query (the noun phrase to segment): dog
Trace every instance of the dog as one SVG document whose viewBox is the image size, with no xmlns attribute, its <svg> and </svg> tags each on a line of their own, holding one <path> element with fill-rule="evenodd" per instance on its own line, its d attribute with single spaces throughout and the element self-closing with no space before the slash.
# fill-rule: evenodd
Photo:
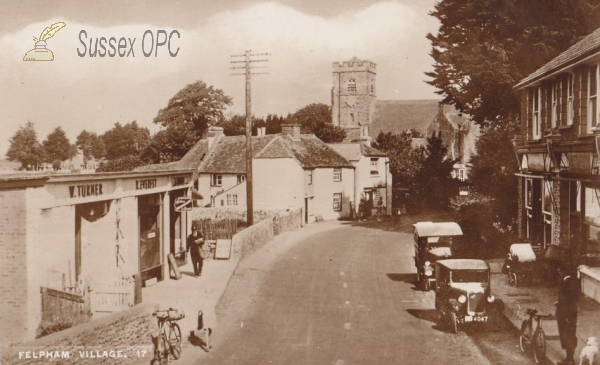
<svg viewBox="0 0 600 365">
<path fill-rule="evenodd" d="M 593 365 L 595 358 L 598 354 L 599 350 L 597 337 L 589 337 L 586 342 L 586 346 L 581 350 L 579 365 L 583 365 L 585 364 L 589 365 Z"/>
</svg>

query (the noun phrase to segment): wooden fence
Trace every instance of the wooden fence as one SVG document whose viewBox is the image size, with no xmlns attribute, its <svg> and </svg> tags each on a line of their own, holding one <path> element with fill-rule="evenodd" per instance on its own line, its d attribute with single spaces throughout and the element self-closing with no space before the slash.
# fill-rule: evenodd
<svg viewBox="0 0 600 365">
<path fill-rule="evenodd" d="M 224 219 L 220 220 L 206 219 L 196 220 L 193 223 L 198 226 L 205 240 L 230 239 L 240 230 L 245 228 L 246 224 L 243 220 L 237 219 Z"/>
<path fill-rule="evenodd" d="M 135 282 L 129 279 L 115 278 L 115 279 L 93 284 L 93 290 L 90 295 L 91 299 L 91 308 L 94 313 L 104 312 L 105 313 L 109 313 L 119 311 L 125 309 L 134 305 L 135 293 Z"/>
</svg>

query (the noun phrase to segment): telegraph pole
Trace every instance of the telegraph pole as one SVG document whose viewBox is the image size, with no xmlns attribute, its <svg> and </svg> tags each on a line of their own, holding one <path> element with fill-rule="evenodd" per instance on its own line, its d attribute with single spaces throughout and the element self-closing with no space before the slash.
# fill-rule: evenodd
<svg viewBox="0 0 600 365">
<path fill-rule="evenodd" d="M 247 187 L 246 191 L 247 195 L 247 222 L 248 226 L 253 225 L 253 189 L 252 166 L 252 145 L 251 141 L 252 131 L 251 95 L 251 75 L 262 74 L 268 74 L 266 73 L 252 73 L 251 70 L 257 68 L 267 68 L 265 67 L 251 66 L 251 63 L 258 62 L 268 62 L 268 59 L 250 59 L 254 56 L 266 56 L 270 55 L 269 53 L 255 54 L 251 53 L 251 50 L 247 50 L 243 55 L 233 55 L 230 57 L 244 57 L 245 61 L 231 61 L 231 63 L 244 63 L 244 67 L 231 67 L 231 69 L 244 69 L 245 73 L 235 73 L 231 75 L 245 75 L 246 85 L 245 83 L 246 91 L 246 183 Z"/>
</svg>

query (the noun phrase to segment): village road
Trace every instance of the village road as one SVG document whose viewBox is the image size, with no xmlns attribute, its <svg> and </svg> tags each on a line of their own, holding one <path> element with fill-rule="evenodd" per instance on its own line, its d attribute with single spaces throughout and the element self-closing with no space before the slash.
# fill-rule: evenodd
<svg viewBox="0 0 600 365">
<path fill-rule="evenodd" d="M 506 330 L 483 334 L 450 334 L 438 330 L 435 323 L 434 293 L 415 290 L 412 235 L 405 233 L 392 232 L 340 224 L 338 228 L 320 233 L 295 244 L 279 254 L 267 255 L 269 262 L 258 260 L 242 262 L 232 279 L 218 309 L 220 323 L 214 337 L 214 349 L 199 358 L 198 364 L 328 364 L 339 365 L 362 364 L 530 364 L 531 360 L 518 352 L 515 346 L 517 337 L 514 331 Z"/>
</svg>

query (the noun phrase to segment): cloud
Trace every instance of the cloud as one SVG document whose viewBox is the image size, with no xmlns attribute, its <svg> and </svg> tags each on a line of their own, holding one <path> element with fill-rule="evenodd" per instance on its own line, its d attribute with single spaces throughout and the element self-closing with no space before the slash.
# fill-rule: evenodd
<svg viewBox="0 0 600 365">
<path fill-rule="evenodd" d="M 257 58 L 269 61 L 253 65 L 269 67 L 255 70 L 269 75 L 254 75 L 252 83 L 253 112 L 257 115 L 271 113 L 286 114 L 313 102 L 330 103 L 331 75 L 331 62 L 346 60 L 354 56 L 378 63 L 378 98 L 435 98 L 432 88 L 422 82 L 423 74 L 431 63 L 427 55 L 429 47 L 423 35 L 435 29 L 435 23 L 409 6 L 393 2 L 376 4 L 358 11 L 350 11 L 328 18 L 305 14 L 290 7 L 274 3 L 259 3 L 237 10 L 222 11 L 207 18 L 195 28 L 178 28 L 175 23 L 167 27 L 148 24 L 132 24 L 113 27 L 99 27 L 81 23 L 74 19 L 51 19 L 30 25 L 0 38 L 0 83 L 0 104 L 5 112 L 2 121 L 3 130 L 8 132 L 6 139 L 29 120 L 35 123 L 39 139 L 43 140 L 56 126 L 63 126 L 72 142 L 82 129 L 103 133 L 116 122 L 125 123 L 134 120 L 155 132 L 159 128 L 151 120 L 174 94 L 187 84 L 199 79 L 215 86 L 234 98 L 233 112 L 244 113 L 244 77 L 232 75 L 230 67 L 243 65 L 229 63 L 244 58 L 231 58 L 250 49 L 257 53 L 271 53 Z M 135 58 L 80 57 L 76 51 L 84 48 L 79 38 L 81 29 L 87 32 L 86 48 L 92 38 L 135 38 Z M 64 21 L 67 25 L 48 41 L 48 48 L 54 52 L 55 60 L 51 62 L 22 62 L 23 55 L 34 47 L 33 36 L 38 37 L 44 28 L 57 21 Z M 155 36 L 158 29 L 179 31 L 181 38 L 172 37 L 172 50 L 179 48 L 178 57 L 170 57 L 166 46 L 159 49 L 157 57 L 144 57 L 141 49 L 144 32 L 151 29 Z M 8 140 L 0 140 L 0 151 L 3 155 L 8 147 Z"/>
</svg>

